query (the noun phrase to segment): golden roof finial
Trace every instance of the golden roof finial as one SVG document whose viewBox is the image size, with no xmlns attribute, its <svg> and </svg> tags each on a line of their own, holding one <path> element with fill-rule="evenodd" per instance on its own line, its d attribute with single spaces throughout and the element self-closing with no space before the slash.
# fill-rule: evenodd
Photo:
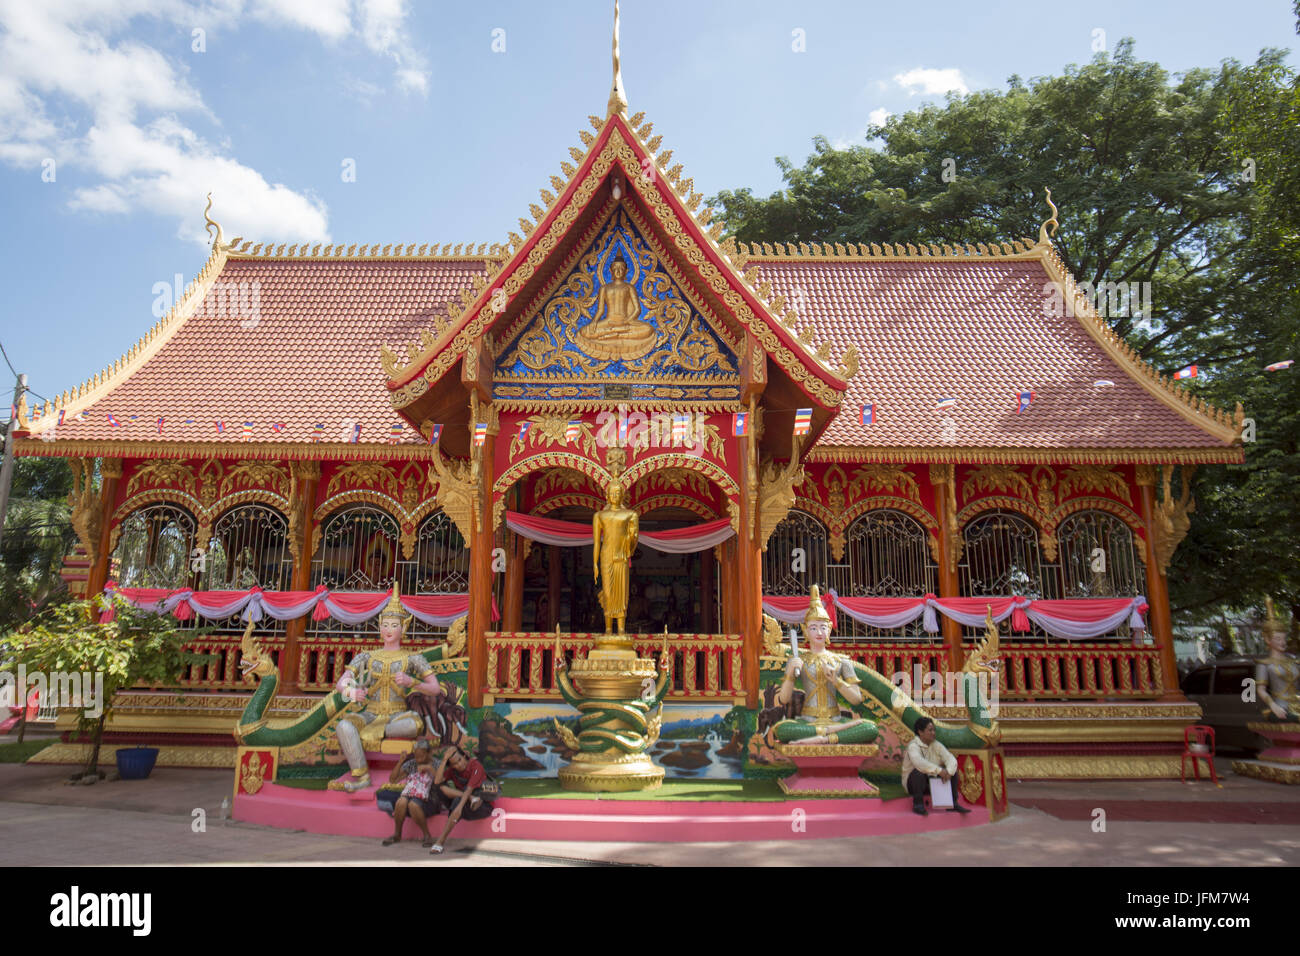
<svg viewBox="0 0 1300 956">
<path fill-rule="evenodd" d="M 213 244 L 214 249 L 222 244 L 223 238 L 222 227 L 208 215 L 212 207 L 212 195 L 209 191 L 207 195 L 207 204 L 204 211 L 205 223 L 205 229 L 211 236 L 215 228 L 215 238 Z"/>
<path fill-rule="evenodd" d="M 621 74 L 619 43 L 619 0 L 615 0 L 615 8 L 612 53 L 613 63 L 613 83 L 607 107 L 607 117 L 617 114 L 626 116 L 628 104 L 622 81 Z"/>
<path fill-rule="evenodd" d="M 1049 244 L 1050 240 L 1056 233 L 1059 227 L 1059 223 L 1057 219 L 1058 209 L 1052 201 L 1050 189 L 1046 189 L 1046 201 L 1051 210 L 1051 217 L 1041 225 L 1038 238 L 1038 245 L 1045 245 Z M 1050 235 L 1048 229 L 1049 225 L 1051 229 Z"/>
</svg>

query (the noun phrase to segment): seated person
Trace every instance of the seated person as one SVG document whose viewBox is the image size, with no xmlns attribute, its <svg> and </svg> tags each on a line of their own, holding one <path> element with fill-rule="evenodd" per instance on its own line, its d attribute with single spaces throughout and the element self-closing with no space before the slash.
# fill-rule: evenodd
<svg viewBox="0 0 1300 956">
<path fill-rule="evenodd" d="M 432 845 L 431 853 L 436 855 L 444 852 L 445 843 L 452 829 L 460 819 L 481 819 L 491 815 L 493 808 L 481 789 L 488 780 L 487 772 L 480 761 L 470 756 L 458 745 L 451 748 L 444 757 L 434 777 L 434 784 L 441 796 L 441 805 L 448 809 L 448 820 L 438 840 Z"/>
<path fill-rule="evenodd" d="M 923 798 L 930 793 L 930 779 L 937 776 L 944 783 L 951 782 L 953 805 L 948 812 L 971 813 L 969 809 L 960 805 L 956 775 L 958 767 L 957 761 L 942 743 L 937 741 L 934 721 L 928 717 L 921 717 L 916 722 L 914 729 L 915 736 L 904 752 L 901 772 L 903 785 L 913 799 L 913 812 L 922 815 L 928 815 Z"/>
<path fill-rule="evenodd" d="M 438 813 L 438 799 L 433 791 L 435 772 L 431 747 L 428 741 L 422 739 L 415 742 L 412 754 L 413 766 L 410 759 L 405 759 L 396 765 L 389 779 L 392 784 L 404 779 L 405 783 L 395 803 L 393 813 L 395 824 L 394 836 L 384 839 L 383 845 L 387 846 L 400 842 L 403 825 L 408 813 L 420 829 L 424 838 L 423 845 L 427 847 L 434 844 L 427 825 L 427 818 Z"/>
</svg>

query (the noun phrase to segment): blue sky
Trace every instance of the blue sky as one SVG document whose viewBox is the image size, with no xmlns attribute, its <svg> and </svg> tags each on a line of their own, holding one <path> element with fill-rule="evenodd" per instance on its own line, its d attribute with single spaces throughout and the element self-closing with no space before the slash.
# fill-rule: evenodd
<svg viewBox="0 0 1300 956">
<path fill-rule="evenodd" d="M 215 192 L 213 214 L 227 233 L 259 241 L 412 242 L 501 242 L 578 140 L 588 114 L 603 115 L 609 87 L 612 2 L 601 0 L 461 4 L 388 0 L 0 0 L 0 260 L 3 272 L 0 340 L 34 391 L 52 397 L 113 361 L 153 324 L 156 282 L 189 281 L 207 257 L 202 214 L 206 191 Z M 1296 47 L 1291 0 L 1144 2 L 833 2 L 773 0 L 624 0 L 621 38 L 624 81 L 633 113 L 643 109 L 702 193 L 748 186 L 763 194 L 781 187 L 774 156 L 803 161 L 816 134 L 838 143 L 860 142 L 874 111 L 900 113 L 952 90 L 1003 88 L 1008 75 L 1047 76 L 1092 58 L 1094 44 L 1135 37 L 1137 56 L 1174 72 L 1217 65 L 1225 57 L 1252 62 L 1263 47 Z M 341 176 L 345 160 L 355 160 L 355 182 Z"/>
</svg>

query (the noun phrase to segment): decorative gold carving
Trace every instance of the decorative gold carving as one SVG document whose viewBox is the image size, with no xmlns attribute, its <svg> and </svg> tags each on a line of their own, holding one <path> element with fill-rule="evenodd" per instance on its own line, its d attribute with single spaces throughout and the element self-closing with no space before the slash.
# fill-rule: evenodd
<svg viewBox="0 0 1300 956">
<path fill-rule="evenodd" d="M 971 501 L 973 491 L 990 492 L 1005 492 L 1032 500 L 1032 490 L 1028 479 L 1013 465 L 990 464 L 977 467 L 971 470 L 962 486 L 961 496 L 964 501 Z"/>
<path fill-rule="evenodd" d="M 784 641 L 781 626 L 773 617 L 765 613 L 762 615 L 763 627 L 763 655 L 783 661 L 790 651 Z"/>
<path fill-rule="evenodd" d="M 848 486 L 849 494 L 856 496 L 874 491 L 883 492 L 892 492 L 896 490 L 905 497 L 919 503 L 920 499 L 919 486 L 917 482 L 903 465 L 890 465 L 873 463 L 861 466 L 854 471 L 854 477 Z"/>
<path fill-rule="evenodd" d="M 1191 481 L 1196 469 L 1184 466 L 1182 473 L 1182 494 L 1175 500 L 1171 493 L 1172 467 L 1161 468 L 1161 481 L 1162 495 L 1155 505 L 1151 544 L 1156 562 L 1162 574 L 1166 574 L 1174 552 L 1190 529 L 1190 515 L 1195 509 L 1195 501 L 1191 494 Z"/>
<path fill-rule="evenodd" d="M 472 515 L 475 490 L 473 486 L 475 478 L 471 461 L 446 458 L 440 448 L 435 447 L 435 452 L 430 462 L 430 471 L 427 479 L 430 485 L 437 485 L 433 495 L 439 506 L 452 519 L 467 545 L 472 541 Z"/>
<path fill-rule="evenodd" d="M 1051 215 L 1040 227 L 1037 244 L 1041 246 L 1050 246 L 1050 237 L 1054 237 L 1059 227 L 1059 223 L 1057 217 L 1058 209 L 1052 201 L 1050 189 L 1046 189 L 1046 202 L 1051 211 Z"/>
<path fill-rule="evenodd" d="M 331 498 L 342 489 L 367 487 L 376 488 L 394 496 L 398 495 L 397 480 L 391 467 L 386 464 L 375 462 L 358 462 L 341 465 L 334 473 L 327 484 L 325 494 L 326 498 Z"/>
<path fill-rule="evenodd" d="M 1105 494 L 1109 494 L 1131 505 L 1131 496 L 1129 487 L 1124 478 L 1111 467 L 1100 465 L 1076 465 L 1067 468 L 1059 484 L 1060 495 L 1064 497 L 1089 491 L 1095 491 Z"/>
<path fill-rule="evenodd" d="M 969 803 L 978 803 L 983 796 L 984 791 L 983 776 L 975 758 L 971 758 L 965 764 L 960 774 L 960 788 L 961 794 Z"/>
<path fill-rule="evenodd" d="M 188 492 L 194 493 L 196 482 L 192 467 L 182 461 L 167 459 L 156 459 L 145 463 L 136 469 L 127 483 L 126 496 L 131 496 L 139 488 L 146 486 L 157 486 L 172 485 Z"/>
<path fill-rule="evenodd" d="M 120 479 L 123 474 L 123 460 L 120 458 L 103 458 L 100 463 L 100 470 L 102 478 L 115 478 Z"/>
<path fill-rule="evenodd" d="M 1233 760 L 1231 764 L 1233 772 L 1239 775 L 1267 781 L 1292 785 L 1300 784 L 1300 766 L 1280 766 L 1260 761 L 1250 760 Z"/>
<path fill-rule="evenodd" d="M 524 421 L 531 422 L 530 427 L 523 441 L 519 438 L 517 429 L 511 440 L 509 451 L 509 458 L 514 459 L 527 447 L 549 447 L 557 445 L 564 447 L 570 444 L 566 436 L 569 418 L 562 414 L 531 415 Z M 580 431 L 579 446 L 584 454 L 594 459 L 596 457 L 597 437 L 593 432 L 592 424 L 582 420 L 579 424 Z"/>
<path fill-rule="evenodd" d="M 1176 778 L 1180 776 L 1179 755 L 1119 755 L 1009 756 L 1005 758 L 1006 774 L 1016 779 L 1031 778 Z"/>
<path fill-rule="evenodd" d="M 1154 487 L 1156 480 L 1156 467 L 1152 464 L 1138 464 L 1135 468 L 1135 483 L 1139 486 Z"/>
<path fill-rule="evenodd" d="M 93 467 L 90 461 L 72 457 L 69 462 L 73 477 L 73 487 L 68 499 L 71 510 L 70 521 L 80 544 L 93 566 L 97 560 L 99 543 L 102 527 L 102 506 L 100 490 L 93 486 Z"/>
<path fill-rule="evenodd" d="M 758 498 L 759 527 L 762 550 L 766 551 L 769 539 L 776 527 L 788 514 L 796 498 L 794 487 L 803 483 L 805 479 L 805 473 L 799 459 L 799 439 L 795 437 L 790 461 L 783 467 L 770 460 L 764 463 L 759 483 Z"/>
<path fill-rule="evenodd" d="M 220 483 L 218 494 L 223 497 L 242 487 L 246 489 L 268 489 L 282 498 L 288 498 L 289 475 L 288 469 L 278 461 L 254 461 L 240 463 L 229 468 Z"/>
<path fill-rule="evenodd" d="M 842 462 L 849 463 L 876 462 L 922 464 L 984 464 L 992 462 L 1014 464 L 1038 463 L 1049 464 L 1098 463 L 1120 465 L 1171 463 L 1189 464 L 1238 463 L 1244 460 L 1240 447 L 1213 449 L 1160 449 L 1156 448 L 1092 449 L 998 448 L 956 447 L 930 448 L 910 446 L 819 445 L 809 451 L 807 462 L 812 463 Z"/>
</svg>

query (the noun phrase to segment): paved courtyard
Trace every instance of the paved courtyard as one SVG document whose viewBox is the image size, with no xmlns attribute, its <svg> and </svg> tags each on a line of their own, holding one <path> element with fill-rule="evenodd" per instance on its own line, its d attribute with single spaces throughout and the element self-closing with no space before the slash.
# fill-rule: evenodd
<svg viewBox="0 0 1300 956">
<path fill-rule="evenodd" d="M 760 843 L 634 844 L 451 839 L 446 856 L 435 860 L 415 842 L 384 849 L 377 841 L 272 829 L 222 820 L 221 803 L 231 795 L 231 771 L 158 768 L 148 780 L 104 782 L 88 787 L 63 785 L 72 768 L 59 766 L 0 764 L 0 865 L 76 865 L 327 864 L 471 866 L 710 865 L 906 865 L 1017 866 L 1052 865 L 1223 866 L 1300 865 L 1300 789 L 1226 775 L 1221 790 L 1208 783 L 1185 785 L 1177 781 L 1011 782 L 1011 816 L 993 825 L 926 835 Z M 1093 830 L 1094 809 L 1107 811 L 1105 832 Z M 204 810 L 206 827 L 195 833 L 195 809 Z"/>
</svg>

